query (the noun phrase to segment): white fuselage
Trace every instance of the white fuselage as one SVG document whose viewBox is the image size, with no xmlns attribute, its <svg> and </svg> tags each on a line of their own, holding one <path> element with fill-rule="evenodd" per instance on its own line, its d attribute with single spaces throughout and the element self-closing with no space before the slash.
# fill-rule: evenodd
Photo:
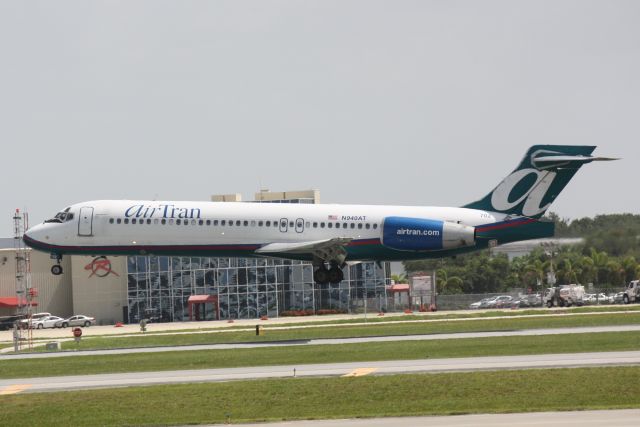
<svg viewBox="0 0 640 427">
<path fill-rule="evenodd" d="M 214 249 L 217 255 L 226 256 L 225 248 L 229 249 L 229 256 L 237 255 L 237 250 L 253 252 L 256 248 L 273 243 L 311 242 L 334 238 L 350 238 L 354 244 L 361 241 L 380 241 L 383 220 L 390 216 L 439 220 L 470 226 L 492 223 L 503 219 L 504 215 L 466 208 L 359 205 L 220 202 L 152 201 L 122 200 L 112 201 L 102 200 L 76 204 L 65 210 L 62 221 L 46 222 L 31 228 L 26 234 L 27 242 L 38 249 L 59 253 L 84 253 L 95 255 L 118 252 L 129 253 L 170 253 L 173 247 L 178 252 L 185 248 L 205 245 Z"/>
</svg>

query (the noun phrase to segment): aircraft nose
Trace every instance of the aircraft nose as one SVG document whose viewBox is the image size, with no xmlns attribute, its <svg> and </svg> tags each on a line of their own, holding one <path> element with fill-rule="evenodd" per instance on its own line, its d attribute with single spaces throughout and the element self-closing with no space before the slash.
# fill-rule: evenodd
<svg viewBox="0 0 640 427">
<path fill-rule="evenodd" d="M 30 228 L 25 232 L 23 236 L 23 240 L 25 244 L 33 248 L 38 248 L 42 246 L 42 242 L 45 238 L 44 231 L 41 224 Z"/>
</svg>

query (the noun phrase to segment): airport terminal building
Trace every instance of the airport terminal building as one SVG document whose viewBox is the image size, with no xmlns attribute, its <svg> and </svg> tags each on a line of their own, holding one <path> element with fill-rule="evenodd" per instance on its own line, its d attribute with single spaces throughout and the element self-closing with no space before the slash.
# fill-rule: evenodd
<svg viewBox="0 0 640 427">
<path fill-rule="evenodd" d="M 312 263 L 272 258 L 223 258 L 201 257 L 139 256 L 102 257 L 68 256 L 63 259 L 64 275 L 54 276 L 49 272 L 53 262 L 46 253 L 30 250 L 31 266 L 31 286 L 38 290 L 34 311 L 45 311 L 63 317 L 75 314 L 83 314 L 96 317 L 99 324 L 112 324 L 116 322 L 135 323 L 144 318 L 162 321 L 211 320 L 243 319 L 329 312 L 349 313 L 359 311 L 367 304 L 370 311 L 387 309 L 387 287 L 390 283 L 390 267 L 388 263 L 362 262 L 344 268 L 344 279 L 340 284 L 318 285 L 314 283 Z M 13 314 L 24 301 L 16 296 L 15 259 L 14 239 L 0 239 L 0 316 Z M 264 191 L 256 194 L 255 201 L 263 203 L 318 203 L 319 194 L 315 191 L 277 193 Z M 213 201 L 235 202 L 240 200 L 239 195 L 212 196 Z"/>
</svg>

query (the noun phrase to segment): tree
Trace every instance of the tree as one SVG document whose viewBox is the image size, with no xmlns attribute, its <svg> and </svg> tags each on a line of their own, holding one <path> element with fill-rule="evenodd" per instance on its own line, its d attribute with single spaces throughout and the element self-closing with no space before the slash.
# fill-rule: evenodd
<svg viewBox="0 0 640 427">
<path fill-rule="evenodd" d="M 457 276 L 449 276 L 447 270 L 443 269 L 438 269 L 436 275 L 437 273 L 437 289 L 439 294 L 445 294 L 462 293 L 463 280 Z"/>
</svg>

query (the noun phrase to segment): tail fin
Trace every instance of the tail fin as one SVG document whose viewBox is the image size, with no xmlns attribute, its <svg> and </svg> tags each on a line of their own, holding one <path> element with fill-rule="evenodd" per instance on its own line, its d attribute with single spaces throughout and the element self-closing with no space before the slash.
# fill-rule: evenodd
<svg viewBox="0 0 640 427">
<path fill-rule="evenodd" d="M 543 215 L 544 213 L 582 165 L 594 161 L 617 159 L 595 157 L 591 156 L 596 146 L 539 145 L 535 145 L 528 150 L 524 158 L 515 170 L 505 178 L 501 182 L 493 191 L 480 200 L 468 204 L 462 207 L 503 213 L 513 215 L 537 218 Z"/>
</svg>

